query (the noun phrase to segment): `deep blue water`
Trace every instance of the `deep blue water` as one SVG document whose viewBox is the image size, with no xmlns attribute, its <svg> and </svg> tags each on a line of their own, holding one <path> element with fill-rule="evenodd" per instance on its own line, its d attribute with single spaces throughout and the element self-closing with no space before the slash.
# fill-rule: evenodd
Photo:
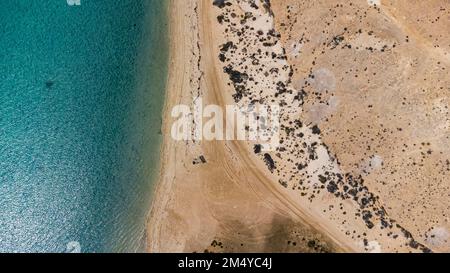
<svg viewBox="0 0 450 273">
<path fill-rule="evenodd" d="M 0 252 L 64 252 L 81 245 L 81 252 L 142 251 L 145 220 L 152 192 L 152 178 L 158 167 L 161 118 L 167 62 L 166 15 L 167 3 L 163 0 L 81 0 L 81 6 L 68 6 L 65 0 L 0 0 Z"/>
</svg>

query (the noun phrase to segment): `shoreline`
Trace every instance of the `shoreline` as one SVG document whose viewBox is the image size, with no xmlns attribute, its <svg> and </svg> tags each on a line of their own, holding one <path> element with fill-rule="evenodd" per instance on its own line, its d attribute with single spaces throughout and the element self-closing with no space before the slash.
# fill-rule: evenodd
<svg viewBox="0 0 450 273">
<path fill-rule="evenodd" d="M 177 48 L 178 43 L 174 37 L 179 34 L 174 28 L 177 23 L 173 22 L 177 16 L 173 14 L 175 11 L 175 4 L 176 0 L 169 0 L 167 9 L 168 33 L 168 42 L 169 48 L 168 59 L 167 78 L 165 86 L 165 96 L 162 114 L 162 123 L 161 128 L 162 136 L 162 140 L 160 144 L 160 149 L 159 170 L 154 179 L 154 189 L 152 193 L 153 197 L 151 201 L 149 212 L 147 218 L 145 230 L 146 248 L 150 253 L 153 248 L 149 246 L 149 238 L 156 236 L 153 234 L 149 234 L 149 222 L 155 218 L 156 214 L 161 213 L 166 202 L 167 204 L 167 194 L 171 187 L 171 183 L 164 183 L 164 171 L 168 163 L 169 152 L 173 144 L 169 138 L 165 137 L 169 131 L 168 120 L 170 116 L 170 109 L 171 99 L 173 96 L 173 92 L 169 92 L 169 89 L 173 87 L 176 82 L 172 64 L 176 61 L 175 53 L 178 52 L 179 47 Z"/>
</svg>

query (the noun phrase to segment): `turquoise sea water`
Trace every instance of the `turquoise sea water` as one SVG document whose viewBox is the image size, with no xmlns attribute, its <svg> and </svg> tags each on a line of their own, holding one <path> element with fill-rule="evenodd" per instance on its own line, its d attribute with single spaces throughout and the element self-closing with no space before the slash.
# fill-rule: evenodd
<svg viewBox="0 0 450 273">
<path fill-rule="evenodd" d="M 167 63 L 166 14 L 167 5 L 164 0 L 81 0 L 81 6 L 68 6 L 65 0 L 0 0 L 0 252 L 61 252 L 77 250 L 79 244 L 82 252 L 139 251 L 143 250 L 145 217 L 148 211 L 152 189 L 152 178 L 158 166 L 161 119 Z"/>
</svg>

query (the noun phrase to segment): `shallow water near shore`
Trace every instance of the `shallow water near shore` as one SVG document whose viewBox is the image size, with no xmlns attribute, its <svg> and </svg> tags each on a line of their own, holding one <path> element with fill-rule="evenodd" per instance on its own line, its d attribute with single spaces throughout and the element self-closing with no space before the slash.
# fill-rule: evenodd
<svg viewBox="0 0 450 273">
<path fill-rule="evenodd" d="M 0 245 L 0 252 L 65 252 L 70 251 L 93 252 L 128 252 L 143 251 L 145 223 L 152 192 L 152 178 L 158 169 L 161 117 L 167 66 L 167 2 L 159 0 L 113 0 L 107 1 L 81 0 L 81 6 L 69 6 L 65 0 L 2 0 L 0 4 Z"/>
</svg>

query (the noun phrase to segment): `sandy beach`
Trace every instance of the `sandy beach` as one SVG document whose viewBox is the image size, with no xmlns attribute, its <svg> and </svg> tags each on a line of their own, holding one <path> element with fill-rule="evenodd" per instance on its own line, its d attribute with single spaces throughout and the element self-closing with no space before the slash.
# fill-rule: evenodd
<svg viewBox="0 0 450 273">
<path fill-rule="evenodd" d="M 358 1 L 353 5 L 344 7 L 336 22 L 332 21 L 339 9 L 334 7 L 338 1 L 318 1 L 313 4 L 305 4 L 301 1 L 254 1 L 170 0 L 170 48 L 169 71 L 164 112 L 160 175 L 147 226 L 147 251 L 152 252 L 425 252 L 450 250 L 447 240 L 449 197 L 448 165 L 448 123 L 439 123 L 434 132 L 423 133 L 427 128 L 408 127 L 408 120 L 377 120 L 381 125 L 369 122 L 378 114 L 389 112 L 390 118 L 408 113 L 407 109 L 397 111 L 397 105 L 408 99 L 426 101 L 442 110 L 441 115 L 448 118 L 448 97 L 441 93 L 448 90 L 449 48 L 432 46 L 446 41 L 433 41 L 413 31 L 414 23 L 404 21 L 405 6 L 384 2 L 381 8 L 368 1 Z M 205 104 L 246 106 L 255 103 L 280 105 L 281 139 L 279 148 L 271 152 L 258 152 L 253 141 L 176 141 L 171 137 L 172 109 L 178 104 L 192 105 L 200 97 Z M 400 151 L 392 154 L 392 149 L 407 149 L 410 156 L 425 151 L 418 148 L 411 150 L 413 143 L 429 143 L 433 161 L 419 170 L 413 165 L 401 165 L 409 159 Z M 420 69 L 415 67 L 382 73 L 388 68 L 423 61 L 431 72 L 425 76 L 434 84 L 419 82 Z M 407 210 L 420 192 L 421 200 L 438 200 L 440 204 L 417 203 L 417 209 Z M 427 98 L 406 94 L 413 88 L 430 90 Z M 422 181 L 441 189 L 440 194 L 428 192 L 416 181 Z M 350 89 L 373 90 L 374 95 L 349 93 Z M 388 88 L 405 91 L 400 95 L 385 94 Z M 428 121 L 434 125 L 443 120 L 437 114 Z M 366 14 L 367 19 L 348 15 L 349 11 L 353 14 Z M 367 116 L 367 105 L 378 112 Z M 402 75 L 400 83 L 388 80 Z M 384 130 L 393 131 L 389 136 L 382 134 Z M 372 65 L 362 62 L 366 59 L 372 60 Z M 267 157 L 274 163 L 268 168 Z M 423 111 L 433 107 L 424 104 Z M 432 240 L 438 233 L 440 241 Z M 372 138 L 363 136 L 369 131 Z M 383 19 L 383 27 L 376 25 Z M 385 107 L 388 98 L 392 103 Z M 368 49 L 363 54 L 359 48 Z"/>
</svg>

